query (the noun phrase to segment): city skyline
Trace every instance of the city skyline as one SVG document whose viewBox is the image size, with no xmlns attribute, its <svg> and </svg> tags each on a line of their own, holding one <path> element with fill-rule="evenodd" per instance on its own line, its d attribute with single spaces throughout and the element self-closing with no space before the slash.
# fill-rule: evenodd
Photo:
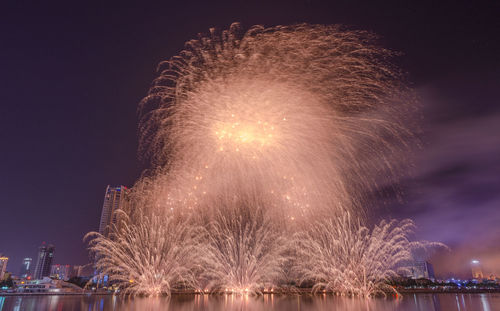
<svg viewBox="0 0 500 311">
<path fill-rule="evenodd" d="M 57 262 L 75 265 L 89 263 L 83 236 L 90 231 L 98 231 L 103 203 L 102 193 L 106 185 L 133 185 L 145 165 L 137 156 L 137 103 L 146 93 L 159 60 L 177 54 L 185 41 L 212 27 L 224 29 L 234 21 L 240 21 L 245 28 L 257 24 L 272 25 L 304 22 L 326 24 L 344 24 L 353 29 L 367 29 L 379 35 L 383 46 L 401 53 L 397 60 L 417 92 L 422 106 L 421 147 L 416 149 L 412 174 L 402 181 L 401 198 L 390 197 L 369 207 L 370 216 L 375 222 L 384 217 L 413 218 L 418 226 L 416 234 L 421 239 L 444 241 L 452 250 L 438 254 L 431 260 L 438 275 L 469 275 L 471 260 L 480 260 L 484 274 L 500 273 L 499 231 L 498 227 L 500 196 L 495 190 L 500 186 L 499 138 L 500 110 L 496 103 L 498 96 L 498 27 L 493 21 L 495 11 L 482 6 L 473 7 L 466 3 L 429 5 L 421 3 L 405 7 L 389 2 L 375 13 L 372 4 L 361 4 L 355 8 L 340 4 L 323 4 L 312 0 L 299 3 L 286 3 L 287 11 L 277 4 L 247 4 L 244 10 L 236 10 L 233 4 L 223 8 L 203 4 L 184 7 L 168 7 L 161 5 L 146 7 L 104 5 L 93 9 L 52 4 L 34 5 L 28 8 L 13 3 L 10 15 L 1 19 L 8 34 L 2 54 L 2 105 L 0 114 L 5 152 L 0 153 L 0 168 L 4 173 L 0 182 L 0 203 L 9 219 L 5 225 L 7 232 L 17 232 L 11 237 L 3 237 L 0 251 L 8 258 L 8 270 L 16 274 L 20 269 L 24 258 L 37 258 L 36 250 L 43 240 L 57 246 Z M 197 22 L 187 23 L 182 18 L 189 14 Z"/>
<path fill-rule="evenodd" d="M 4 256 L 0 256 L 0 269 L 1 275 L 8 272 L 19 277 L 24 278 L 28 275 L 33 275 L 34 279 L 40 279 L 46 276 L 55 277 L 61 279 L 68 279 L 70 275 L 80 275 L 84 266 L 76 264 L 53 264 L 55 249 L 54 245 L 43 243 L 38 249 L 38 254 L 35 268 L 31 268 L 32 258 L 27 257 L 23 259 L 19 275 L 12 272 L 14 271 L 6 269 L 9 258 Z M 470 272 L 454 273 L 452 272 L 447 275 L 437 273 L 440 277 L 436 277 L 433 266 L 429 261 L 416 261 L 411 267 L 407 276 L 414 279 L 424 278 L 433 280 L 438 279 L 445 280 L 453 277 L 460 276 L 464 279 L 474 279 L 478 280 L 485 279 L 495 279 L 500 278 L 500 274 L 493 269 L 490 271 L 484 271 L 480 260 L 476 259 L 472 259 L 466 263 L 470 266 Z M 111 215 L 124 204 L 124 197 L 128 188 L 122 185 L 118 186 L 107 185 L 101 210 L 101 216 L 99 220 L 99 233 L 107 236 L 109 226 L 116 221 Z M 28 273 L 23 275 L 23 271 Z"/>
</svg>

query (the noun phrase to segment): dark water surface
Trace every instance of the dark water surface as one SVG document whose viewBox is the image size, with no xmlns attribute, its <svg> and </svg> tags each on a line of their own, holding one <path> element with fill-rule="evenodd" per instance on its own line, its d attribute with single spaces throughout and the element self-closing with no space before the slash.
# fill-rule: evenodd
<svg viewBox="0 0 500 311">
<path fill-rule="evenodd" d="M 500 293 L 492 294 L 407 294 L 401 299 L 360 299 L 317 295 L 319 296 L 286 296 L 266 295 L 262 297 L 214 296 L 175 296 L 171 298 L 127 298 L 112 296 L 12 296 L 0 297 L 0 311 L 43 310 L 71 311 L 84 310 L 108 311 L 113 310 L 168 310 L 172 311 L 225 310 L 247 310 L 252 311 L 275 310 L 283 311 L 294 310 L 306 311 L 319 310 L 376 311 L 463 311 L 493 311 L 500 310 Z"/>
</svg>

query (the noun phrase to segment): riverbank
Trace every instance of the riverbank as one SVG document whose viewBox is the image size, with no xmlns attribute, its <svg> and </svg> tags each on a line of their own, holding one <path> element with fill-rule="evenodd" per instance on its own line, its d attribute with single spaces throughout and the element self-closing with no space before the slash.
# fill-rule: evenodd
<svg viewBox="0 0 500 311">
<path fill-rule="evenodd" d="M 424 288 L 422 289 L 398 289 L 398 292 L 404 295 L 405 294 L 416 294 L 420 293 L 425 294 L 444 293 L 465 294 L 470 294 L 493 293 L 500 293 L 500 289 L 432 289 Z"/>
<path fill-rule="evenodd" d="M 81 293 L 75 292 L 68 293 L 58 292 L 49 292 L 45 293 L 41 292 L 37 293 L 23 293 L 19 292 L 19 293 L 16 292 L 12 293 L 4 292 L 0 292 L 0 296 L 71 296 L 92 295 L 110 295 L 113 293 L 102 293 L 82 292 Z"/>
<path fill-rule="evenodd" d="M 401 295 L 416 294 L 471 294 L 494 293 L 500 293 L 500 289 L 438 289 L 419 288 L 415 289 L 398 289 L 398 291 Z M 81 292 L 54 292 L 22 293 L 16 293 L 0 292 L 0 296 L 82 296 L 86 295 L 99 296 L 105 296 L 114 295 L 114 292 L 105 292 L 83 291 Z M 311 289 L 294 289 L 296 290 L 286 292 L 280 291 L 264 291 L 262 295 L 276 295 L 283 296 L 304 295 L 331 295 L 331 292 L 318 292 L 313 294 Z M 172 292 L 172 296 L 207 295 L 237 295 L 239 294 L 223 293 L 225 292 L 211 294 L 194 291 L 189 291 L 176 291 Z"/>
</svg>

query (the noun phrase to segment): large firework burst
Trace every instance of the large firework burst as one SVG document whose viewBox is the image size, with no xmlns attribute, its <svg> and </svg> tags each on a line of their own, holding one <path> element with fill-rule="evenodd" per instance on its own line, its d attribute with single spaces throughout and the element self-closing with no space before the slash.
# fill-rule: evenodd
<svg viewBox="0 0 500 311">
<path fill-rule="evenodd" d="M 239 25 L 235 24 L 219 35 L 212 29 L 211 34 L 188 42 L 180 55 L 160 64 L 160 74 L 141 106 L 143 112 L 141 122 L 142 145 L 156 161 L 157 166 L 166 168 L 169 175 L 163 188 L 170 190 L 163 199 L 172 208 L 205 209 L 224 198 L 233 201 L 234 194 L 252 204 L 257 200 L 291 222 L 300 221 L 322 212 L 338 211 L 341 206 L 358 206 L 365 194 L 376 187 L 377 181 L 393 176 L 396 157 L 408 136 L 402 117 L 413 103 L 399 73 L 386 61 L 392 53 L 373 45 L 373 36 L 365 32 L 340 30 L 337 26 L 301 25 L 266 28 L 257 25 L 241 35 Z"/>
</svg>

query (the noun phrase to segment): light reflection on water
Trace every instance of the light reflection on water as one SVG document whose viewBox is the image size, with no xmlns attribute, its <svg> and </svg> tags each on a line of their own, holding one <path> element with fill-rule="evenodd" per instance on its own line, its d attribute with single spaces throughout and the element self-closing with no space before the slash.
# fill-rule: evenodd
<svg viewBox="0 0 500 311">
<path fill-rule="evenodd" d="M 14 296 L 0 297 L 0 311 L 17 311 L 46 310 L 77 311 L 81 310 L 96 311 L 127 310 L 147 311 L 166 310 L 172 311 L 225 310 L 245 310 L 252 311 L 275 310 L 281 311 L 296 310 L 305 311 L 320 310 L 377 311 L 487 311 L 500 310 L 500 294 L 407 294 L 401 299 L 363 299 L 336 297 L 327 295 L 311 296 L 287 296 L 265 295 L 261 297 L 235 296 L 219 296 L 195 295 L 175 296 L 171 299 L 163 297 L 159 298 L 130 298 L 105 295 L 105 296 Z"/>
</svg>

